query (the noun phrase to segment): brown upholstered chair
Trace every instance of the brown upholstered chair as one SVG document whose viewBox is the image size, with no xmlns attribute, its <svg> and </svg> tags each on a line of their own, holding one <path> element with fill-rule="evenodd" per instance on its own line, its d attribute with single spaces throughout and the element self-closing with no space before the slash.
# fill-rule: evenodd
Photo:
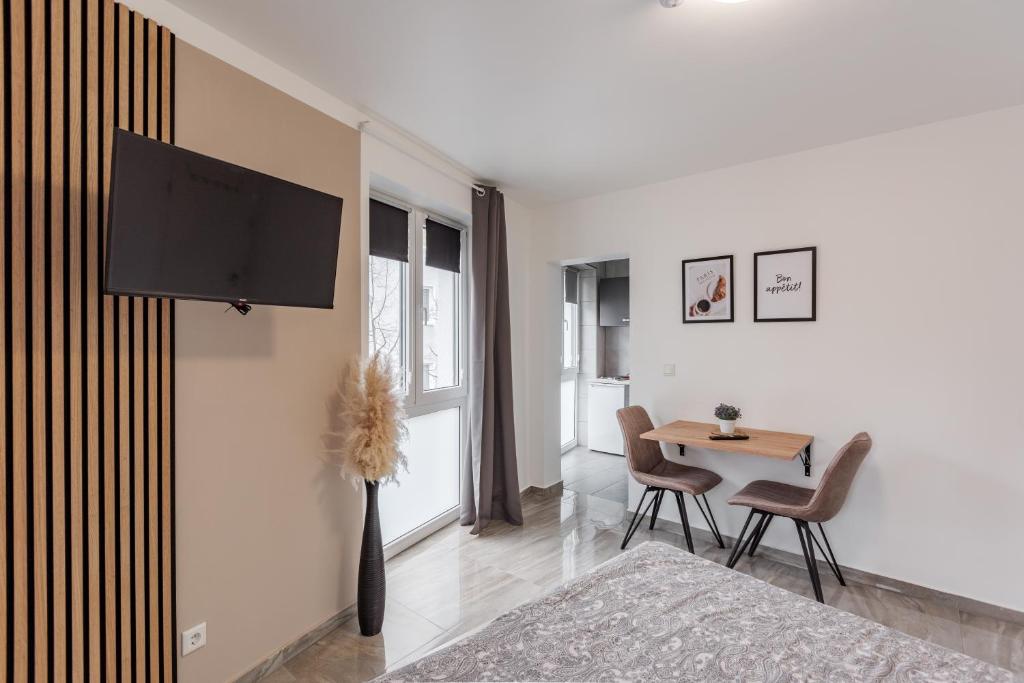
<svg viewBox="0 0 1024 683">
<path fill-rule="evenodd" d="M 653 510 L 649 528 L 653 530 L 666 490 L 675 494 L 689 552 L 693 553 L 693 544 L 683 494 L 692 495 L 720 547 L 725 547 L 705 494 L 723 480 L 719 475 L 707 469 L 684 465 L 665 459 L 658 443 L 640 438 L 640 434 L 654 429 L 646 410 L 638 405 L 617 410 L 617 417 L 624 437 L 627 465 L 631 476 L 639 483 L 645 485 L 645 489 L 621 546 L 623 550 L 653 505 Z M 645 498 L 650 493 L 654 494 L 646 508 L 641 512 Z M 703 507 L 698 495 L 705 501 Z"/>
<path fill-rule="evenodd" d="M 831 461 L 816 489 L 805 488 L 778 482 L 760 480 L 750 483 L 729 499 L 729 504 L 750 507 L 751 509 L 728 562 L 730 568 L 734 567 L 749 545 L 749 555 L 753 556 L 774 516 L 788 517 L 795 522 L 805 560 L 817 600 L 824 602 L 814 547 L 818 547 L 840 584 L 846 585 L 822 524 L 833 518 L 842 508 L 855 475 L 871 447 L 872 441 L 868 433 L 860 432 L 841 448 Z M 755 513 L 761 516 L 744 542 L 744 536 Z M 824 547 L 811 530 L 810 523 L 816 523 L 822 536 Z"/>
</svg>

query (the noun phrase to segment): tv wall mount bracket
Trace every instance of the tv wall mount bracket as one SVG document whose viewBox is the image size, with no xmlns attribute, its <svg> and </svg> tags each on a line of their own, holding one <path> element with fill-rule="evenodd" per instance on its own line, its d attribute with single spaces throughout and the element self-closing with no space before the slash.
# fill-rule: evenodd
<svg viewBox="0 0 1024 683">
<path fill-rule="evenodd" d="M 250 305 L 244 299 L 236 302 L 231 302 L 229 308 L 225 309 L 225 313 L 226 312 L 233 309 L 237 311 L 244 316 L 248 314 L 252 310 L 252 306 Z"/>
</svg>

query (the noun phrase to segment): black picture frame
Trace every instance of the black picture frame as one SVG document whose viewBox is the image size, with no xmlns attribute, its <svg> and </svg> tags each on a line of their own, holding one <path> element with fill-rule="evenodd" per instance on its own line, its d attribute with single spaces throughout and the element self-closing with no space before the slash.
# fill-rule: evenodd
<svg viewBox="0 0 1024 683">
<path fill-rule="evenodd" d="M 754 308 L 754 322 L 807 322 L 816 321 L 817 295 L 816 277 L 817 273 L 817 246 L 758 252 L 754 254 L 753 272 Z M 810 315 L 799 317 L 762 317 L 759 310 L 759 300 L 762 293 L 760 286 L 759 269 L 759 262 L 762 257 L 769 257 L 774 255 L 799 253 L 809 251 L 811 259 L 811 266 L 810 283 L 811 287 L 810 304 Z"/>
<path fill-rule="evenodd" d="M 682 260 L 681 266 L 682 282 L 682 320 L 683 324 L 731 323 L 735 321 L 735 288 L 734 283 L 735 271 L 733 254 L 719 256 Z M 729 270 L 727 282 L 728 294 L 729 318 L 704 319 L 700 318 L 688 317 L 687 266 L 691 264 L 713 261 L 727 261 Z"/>
</svg>

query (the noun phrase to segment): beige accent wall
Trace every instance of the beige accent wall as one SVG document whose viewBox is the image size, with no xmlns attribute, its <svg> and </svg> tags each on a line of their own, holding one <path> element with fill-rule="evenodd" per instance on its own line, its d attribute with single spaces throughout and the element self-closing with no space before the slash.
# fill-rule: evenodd
<svg viewBox="0 0 1024 683">
<path fill-rule="evenodd" d="M 177 607 L 179 629 L 207 622 L 208 645 L 180 660 L 180 679 L 191 683 L 231 679 L 355 601 L 355 582 L 361 527 L 361 494 L 318 459 L 327 422 L 326 403 L 343 360 L 360 350 L 359 224 L 360 144 L 358 132 L 179 40 L 177 49 L 176 144 L 344 197 L 343 222 L 334 310 L 257 307 L 245 318 L 217 303 L 178 302 L 176 323 Z"/>
</svg>

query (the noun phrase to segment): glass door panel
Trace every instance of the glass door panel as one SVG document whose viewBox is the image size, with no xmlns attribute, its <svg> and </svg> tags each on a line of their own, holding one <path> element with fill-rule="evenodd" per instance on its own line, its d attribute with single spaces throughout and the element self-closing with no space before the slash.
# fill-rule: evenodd
<svg viewBox="0 0 1024 683">
<path fill-rule="evenodd" d="M 407 458 L 409 471 L 398 473 L 399 484 L 391 483 L 380 489 L 380 504 L 381 526 L 384 544 L 390 543 L 459 505 L 460 421 L 460 408 L 451 408 L 408 419 L 409 439 L 402 448 Z"/>
</svg>

